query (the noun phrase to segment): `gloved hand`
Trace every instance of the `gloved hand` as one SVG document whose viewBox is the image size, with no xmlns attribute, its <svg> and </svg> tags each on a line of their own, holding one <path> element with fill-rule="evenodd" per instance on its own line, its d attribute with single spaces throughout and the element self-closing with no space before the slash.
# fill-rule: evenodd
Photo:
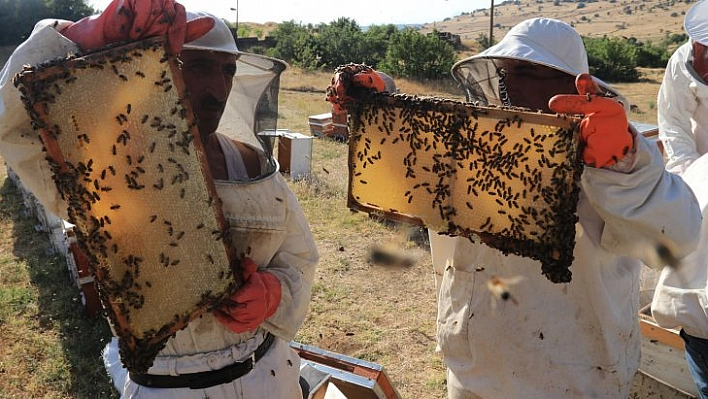
<svg viewBox="0 0 708 399">
<path fill-rule="evenodd" d="M 556 95 L 549 100 L 549 108 L 557 113 L 580 114 L 585 115 L 580 124 L 580 131 L 581 139 L 585 146 L 582 155 L 586 165 L 599 168 L 613 165 L 625 156 L 633 146 L 633 136 L 630 132 L 627 117 L 623 106 L 613 99 L 596 95 L 600 92 L 597 85 L 589 74 L 584 73 L 576 76 L 576 85 L 579 95 Z"/>
<path fill-rule="evenodd" d="M 330 85 L 327 89 L 326 101 L 330 102 L 335 112 L 340 113 L 345 111 L 347 102 L 353 99 L 361 97 L 370 91 L 381 92 L 385 91 L 386 87 L 385 83 L 381 76 L 372 68 L 365 65 L 352 63 L 338 67 L 334 74 Z"/>
<path fill-rule="evenodd" d="M 266 271 L 257 271 L 257 265 L 249 258 L 243 258 L 242 265 L 244 284 L 228 298 L 224 305 L 212 311 L 217 320 L 232 331 L 238 333 L 255 330 L 266 319 L 274 314 L 279 304 L 281 297 L 281 285 L 279 279 L 274 275 Z"/>
<path fill-rule="evenodd" d="M 113 0 L 103 12 L 99 15 L 84 18 L 61 30 L 60 33 L 74 42 L 86 53 L 96 49 L 116 42 L 131 41 L 168 34 L 168 50 L 174 54 L 178 54 L 181 50 L 184 43 L 197 39 L 211 30 L 215 23 L 210 17 L 200 17 L 186 23 L 186 12 L 184 6 L 172 0 Z"/>
</svg>

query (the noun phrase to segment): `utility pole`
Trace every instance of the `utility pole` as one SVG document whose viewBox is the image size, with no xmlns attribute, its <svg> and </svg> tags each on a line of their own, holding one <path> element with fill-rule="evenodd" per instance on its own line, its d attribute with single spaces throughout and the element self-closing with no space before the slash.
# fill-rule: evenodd
<svg viewBox="0 0 708 399">
<path fill-rule="evenodd" d="M 236 38 L 238 37 L 239 21 L 239 10 L 238 12 L 239 6 L 239 0 L 236 0 L 236 8 L 230 8 L 231 11 L 236 11 L 236 16 L 235 27 L 236 35 L 235 33 Z"/>
<path fill-rule="evenodd" d="M 489 37 L 489 47 L 491 47 L 494 43 L 493 35 L 494 15 L 494 0 L 491 0 L 490 12 L 490 16 Z"/>
</svg>

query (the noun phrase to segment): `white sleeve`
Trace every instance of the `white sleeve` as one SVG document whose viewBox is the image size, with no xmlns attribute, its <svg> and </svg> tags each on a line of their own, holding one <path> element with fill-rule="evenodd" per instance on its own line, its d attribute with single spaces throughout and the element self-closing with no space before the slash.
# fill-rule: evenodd
<svg viewBox="0 0 708 399">
<path fill-rule="evenodd" d="M 678 49 L 669 60 L 662 83 L 659 90 L 657 100 L 657 114 L 659 129 L 659 137 L 664 146 L 666 157 L 666 169 L 671 172 L 682 174 L 688 166 L 700 156 L 697 150 L 696 142 L 691 125 L 691 119 L 696 111 L 698 103 L 693 87 L 696 83 L 689 72 L 687 63 L 691 52 L 690 42 Z"/>
<path fill-rule="evenodd" d="M 22 71 L 24 65 L 34 65 L 78 51 L 78 46 L 56 31 L 72 22 L 56 20 L 43 20 L 38 23 L 28 39 L 17 47 L 0 72 L 0 154 L 26 187 L 33 193 L 47 210 L 66 220 L 66 206 L 59 196 L 51 176 L 51 172 L 37 132 L 32 129 L 29 117 L 20 98 L 20 93 L 13 83 L 13 79 L 18 72 Z"/>
<path fill-rule="evenodd" d="M 708 256 L 708 220 L 704 219 L 698 249 L 683 259 L 678 267 L 666 267 L 662 270 L 652 301 L 652 314 L 659 325 L 665 328 L 673 328 L 682 327 L 691 335 L 708 339 L 708 271 L 706 260 Z M 693 188 L 704 216 L 708 216 L 708 155 L 704 155 L 695 161 L 682 176 L 688 185 Z"/>
<path fill-rule="evenodd" d="M 604 222 L 601 240 L 601 244 L 606 250 L 619 255 L 628 256 L 642 260 L 648 266 L 658 268 L 665 264 L 656 251 L 662 245 L 669 250 L 673 256 L 680 259 L 692 252 L 696 247 L 702 220 L 700 208 L 692 191 L 680 176 L 665 171 L 662 157 L 657 147 L 639 134 L 635 139 L 636 155 L 626 157 L 615 168 L 598 168 L 586 167 L 582 177 L 582 187 L 591 203 Z"/>
</svg>

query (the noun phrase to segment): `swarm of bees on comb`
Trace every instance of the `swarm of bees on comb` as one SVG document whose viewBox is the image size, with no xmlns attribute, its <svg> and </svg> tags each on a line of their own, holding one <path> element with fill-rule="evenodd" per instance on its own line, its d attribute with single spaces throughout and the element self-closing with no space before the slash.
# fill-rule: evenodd
<svg viewBox="0 0 708 399">
<path fill-rule="evenodd" d="M 570 282 L 575 238 L 576 209 L 579 196 L 579 180 L 583 167 L 579 154 L 578 117 L 535 113 L 515 108 L 482 106 L 432 97 L 419 97 L 402 94 L 370 93 L 366 97 L 348 104 L 350 118 L 349 161 L 350 171 L 348 204 L 351 209 L 376 214 L 389 219 L 421 225 L 443 234 L 477 239 L 507 254 L 512 253 L 541 261 L 541 273 L 554 283 Z"/>
<path fill-rule="evenodd" d="M 186 99 L 177 59 L 166 54 L 162 39 L 152 39 L 81 57 L 70 57 L 27 68 L 14 79 L 33 125 L 39 132 L 58 191 L 66 202 L 70 222 L 74 224 L 78 242 L 94 274 L 105 311 L 119 340 L 121 359 L 130 372 L 145 373 L 170 337 L 200 314 L 215 306 L 239 286 L 241 273 L 233 268 L 234 260 L 226 225 L 210 174 L 192 112 Z"/>
</svg>

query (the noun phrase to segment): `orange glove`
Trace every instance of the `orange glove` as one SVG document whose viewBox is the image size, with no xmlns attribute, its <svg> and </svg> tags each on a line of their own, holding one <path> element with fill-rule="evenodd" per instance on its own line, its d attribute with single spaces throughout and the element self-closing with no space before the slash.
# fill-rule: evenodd
<svg viewBox="0 0 708 399">
<path fill-rule="evenodd" d="M 281 285 L 279 279 L 271 273 L 257 270 L 257 265 L 249 258 L 243 258 L 242 265 L 244 285 L 231 295 L 221 307 L 212 311 L 219 322 L 235 333 L 242 333 L 248 331 L 254 331 L 266 319 L 274 314 L 279 304 L 281 297 Z"/>
<path fill-rule="evenodd" d="M 633 137 L 629 130 L 628 120 L 623 106 L 613 99 L 596 95 L 600 90 L 590 75 L 585 73 L 577 76 L 576 85 L 579 95 L 556 95 L 549 100 L 549 108 L 558 113 L 579 114 L 585 115 L 580 124 L 580 134 L 584 147 L 582 156 L 586 165 L 593 167 L 602 167 L 611 166 L 624 157 L 633 146 Z"/>
<path fill-rule="evenodd" d="M 378 92 L 382 92 L 386 90 L 385 82 L 377 72 L 370 67 L 365 65 L 352 63 L 338 67 L 335 72 L 330 85 L 327 89 L 327 94 L 326 101 L 330 102 L 335 112 L 340 113 L 344 111 L 348 102 L 354 99 L 359 98 L 372 91 Z"/>
<path fill-rule="evenodd" d="M 181 50 L 184 43 L 197 39 L 207 33 L 214 25 L 214 21 L 208 17 L 200 17 L 186 23 L 186 12 L 184 6 L 172 0 L 113 0 L 103 12 L 99 15 L 84 18 L 61 30 L 60 33 L 79 45 L 80 49 L 85 53 L 110 44 L 125 41 L 132 41 L 167 34 L 169 51 L 174 54 L 178 54 Z"/>
</svg>

